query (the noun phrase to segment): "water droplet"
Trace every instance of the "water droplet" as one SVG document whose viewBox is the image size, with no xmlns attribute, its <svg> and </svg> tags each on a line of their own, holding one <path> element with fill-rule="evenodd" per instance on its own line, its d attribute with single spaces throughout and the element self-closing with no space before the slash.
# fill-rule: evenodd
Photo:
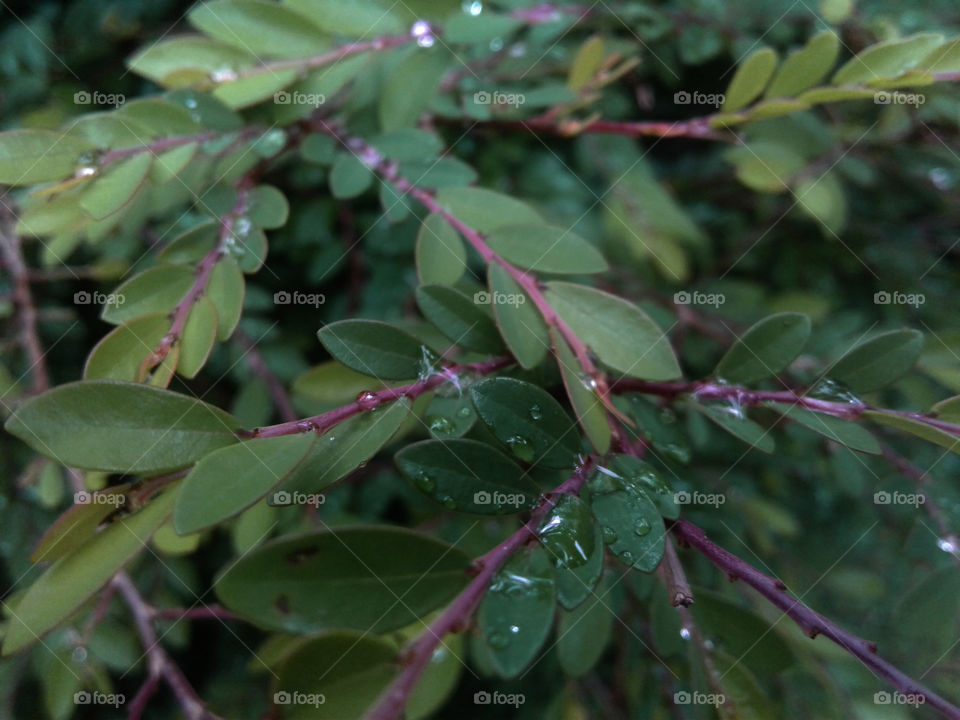
<svg viewBox="0 0 960 720">
<path fill-rule="evenodd" d="M 645 519 L 641 518 L 636 521 L 633 528 L 636 535 L 641 537 L 649 534 L 651 530 L 651 526 L 649 522 Z"/>
<path fill-rule="evenodd" d="M 452 435 L 455 431 L 455 427 L 447 417 L 439 416 L 430 416 L 426 419 L 429 431 L 436 436 L 447 436 Z"/>
<path fill-rule="evenodd" d="M 519 626 L 515 625 L 511 625 L 509 629 L 512 634 L 518 634 L 520 630 Z"/>
<path fill-rule="evenodd" d="M 531 418 L 536 421 L 541 420 L 543 415 L 541 407 L 537 403 L 530 407 L 529 413 Z"/>
<path fill-rule="evenodd" d="M 315 429 L 315 424 L 311 421 L 299 421 L 296 425 L 299 431 L 304 432 L 310 431 Z"/>
<path fill-rule="evenodd" d="M 436 485 L 435 481 L 431 477 L 424 473 L 421 473 L 416 479 L 417 486 L 425 492 L 430 493 L 435 489 Z"/>
<path fill-rule="evenodd" d="M 933 185 L 940 190 L 948 190 L 952 188 L 954 183 L 948 170 L 941 168 L 934 168 L 929 171 L 928 175 Z"/>
<path fill-rule="evenodd" d="M 621 551 L 620 556 L 622 560 L 628 563 L 632 562 L 634 556 L 632 552 L 628 550 L 626 550 L 622 552 Z"/>
<path fill-rule="evenodd" d="M 451 510 L 456 509 L 457 505 L 456 501 L 450 496 L 442 496 L 439 500 L 444 507 Z"/>
<path fill-rule="evenodd" d="M 490 50 L 496 52 L 500 51 L 503 47 L 504 44 L 503 39 L 498 37 L 491 40 L 489 44 Z"/>
<path fill-rule="evenodd" d="M 958 547 L 956 537 L 951 535 L 937 540 L 937 545 L 939 549 L 945 552 L 951 553 L 951 554 L 956 552 Z"/>
<path fill-rule="evenodd" d="M 543 546 L 552 557 L 555 565 L 559 567 L 573 568 L 585 565 L 594 551 L 594 530 L 592 516 L 585 504 L 577 497 L 569 495 L 561 498 L 539 528 L 538 535 Z"/>
<path fill-rule="evenodd" d="M 690 630 L 686 628 L 682 628 L 680 632 L 681 637 L 685 640 L 689 640 L 691 636 L 691 634 Z"/>
<path fill-rule="evenodd" d="M 463 406 L 457 410 L 457 416 L 461 418 L 466 418 L 470 417 L 471 413 L 471 409 L 467 406 Z"/>
<path fill-rule="evenodd" d="M 237 74 L 235 70 L 227 66 L 225 66 L 215 70 L 210 73 L 210 78 L 213 83 L 220 83 L 229 82 L 237 79 Z"/>
<path fill-rule="evenodd" d="M 195 109 L 199 106 L 195 98 L 189 97 L 184 102 L 185 107 L 189 109 Z"/>
<path fill-rule="evenodd" d="M 613 543 L 618 540 L 618 535 L 614 529 L 608 526 L 602 527 L 603 542 L 608 545 Z"/>
<path fill-rule="evenodd" d="M 374 392 L 368 390 L 364 390 L 357 394 L 355 401 L 363 410 L 372 410 L 379 404 L 379 400 Z"/>
<path fill-rule="evenodd" d="M 95 175 L 97 171 L 95 167 L 85 165 L 78 168 L 75 172 L 75 177 L 89 177 Z"/>
<path fill-rule="evenodd" d="M 839 383 L 828 378 L 824 378 L 813 387 L 809 394 L 814 397 L 835 402 L 841 402 L 853 405 L 862 405 L 862 401 L 851 391 Z"/>
<path fill-rule="evenodd" d="M 522 43 L 516 43 L 511 46 L 509 51 L 509 55 L 515 58 L 524 56 L 526 53 L 526 46 Z"/>
<path fill-rule="evenodd" d="M 427 21 L 419 20 L 412 25 L 410 33 L 416 40 L 419 47 L 430 47 L 434 45 L 435 41 L 435 37 L 431 25 Z"/>
<path fill-rule="evenodd" d="M 514 435 L 507 440 L 506 443 L 514 455 L 525 462 L 532 462 L 535 455 L 534 448 L 527 439 L 519 435 Z"/>
<path fill-rule="evenodd" d="M 483 8 L 482 2 L 478 0 L 465 0 L 462 4 L 463 13 L 464 12 L 472 16 L 481 15 Z"/>
<path fill-rule="evenodd" d="M 252 228 L 252 223 L 248 217 L 241 217 L 236 219 L 233 225 L 233 233 L 236 237 L 243 238 L 249 235 Z"/>
<path fill-rule="evenodd" d="M 88 653 L 87 648 L 81 646 L 74 648 L 72 652 L 71 657 L 72 662 L 80 664 L 87 662 Z"/>
</svg>

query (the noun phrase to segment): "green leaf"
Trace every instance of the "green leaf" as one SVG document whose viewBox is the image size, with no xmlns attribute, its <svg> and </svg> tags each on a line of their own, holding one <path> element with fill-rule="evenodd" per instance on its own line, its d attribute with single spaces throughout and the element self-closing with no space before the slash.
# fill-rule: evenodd
<svg viewBox="0 0 960 720">
<path fill-rule="evenodd" d="M 593 522 L 593 532 L 592 551 L 589 555 L 586 563 L 578 567 L 557 567 L 556 572 L 557 595 L 559 604 L 566 609 L 571 610 L 578 606 L 588 597 L 592 594 L 603 573 L 605 557 L 605 549 L 601 527 Z"/>
<path fill-rule="evenodd" d="M 168 264 L 180 264 L 195 265 L 213 248 L 217 241 L 220 224 L 212 220 L 208 220 L 200 223 L 180 234 L 162 249 L 158 255 L 158 261 Z"/>
<path fill-rule="evenodd" d="M 960 454 L 960 437 L 954 435 L 923 422 L 912 418 L 873 410 L 865 410 L 862 414 L 863 418 L 874 422 L 892 427 L 923 439 L 944 448 L 956 454 Z"/>
<path fill-rule="evenodd" d="M 937 419 L 947 422 L 954 423 L 960 422 L 960 396 L 955 396 L 939 402 L 931 407 L 931 412 L 936 415 Z"/>
<path fill-rule="evenodd" d="M 424 363 L 429 351 L 413 336 L 387 323 L 369 320 L 343 320 L 326 325 L 317 332 L 320 341 L 331 355 L 349 368 L 366 375 L 389 380 L 416 379 L 425 370 Z"/>
<path fill-rule="evenodd" d="M 164 522 L 171 512 L 177 492 L 174 488 L 163 493 L 141 510 L 124 518 L 120 518 L 101 532 L 95 534 L 76 551 L 56 561 L 27 591 L 14 608 L 6 606 L 11 616 L 4 638 L 3 653 L 9 655 L 25 647 L 65 620 L 145 547 L 151 535 Z"/>
<path fill-rule="evenodd" d="M 185 395 L 148 386 L 105 380 L 94 380 L 63 384 L 22 404 L 6 422 L 5 429 L 39 452 L 72 467 L 129 473 L 159 472 L 186 466 L 219 448 L 238 442 L 233 432 L 239 426 L 234 418 L 217 408 Z"/>
<path fill-rule="evenodd" d="M 500 676 L 508 679 L 518 676 L 535 659 L 546 640 L 554 618 L 556 591 L 553 567 L 542 548 L 534 548 L 514 555 L 496 575 L 478 610 L 478 622 L 488 648 L 492 665 Z"/>
<path fill-rule="evenodd" d="M 158 184 L 165 184 L 178 177 L 196 156 L 200 148 L 199 143 L 189 143 L 160 154 L 154 158 L 154 162 L 150 171 L 150 180 Z"/>
<path fill-rule="evenodd" d="M 289 215 L 289 204 L 282 192 L 272 185 L 260 185 L 250 192 L 249 201 L 248 217 L 256 226 L 266 229 L 275 229 L 285 225 Z"/>
<path fill-rule="evenodd" d="M 690 402 L 689 406 L 703 414 L 726 431 L 746 443 L 765 453 L 772 453 L 775 448 L 774 440 L 769 430 L 765 429 L 745 416 L 742 409 L 723 405 L 702 405 L 697 402 Z"/>
<path fill-rule="evenodd" d="M 424 285 L 416 289 L 416 301 L 423 315 L 452 341 L 463 348 L 483 353 L 494 354 L 503 352 L 503 342 L 491 316 L 483 311 L 477 301 L 478 294 L 472 299 L 454 288 L 444 285 Z"/>
<path fill-rule="evenodd" d="M 631 394 L 626 397 L 629 405 L 622 409 L 635 421 L 640 432 L 652 445 L 655 450 L 670 459 L 683 464 L 688 464 L 691 459 L 691 450 L 687 436 L 678 426 L 676 414 L 671 408 L 659 408 L 648 400 L 638 395 Z M 632 429 L 627 428 L 627 433 L 636 434 Z"/>
<path fill-rule="evenodd" d="M 619 560 L 628 566 L 643 572 L 652 572 L 659 564 L 664 552 L 666 530 L 658 508 L 646 493 L 635 484 L 599 472 L 588 484 L 591 505 L 594 516 L 602 529 L 604 544 Z"/>
<path fill-rule="evenodd" d="M 502 225 L 487 237 L 487 244 L 499 255 L 509 262 L 523 268 L 552 273 L 586 274 L 606 271 L 608 267 L 601 253 L 590 243 L 569 231 L 558 227 L 540 224 Z"/>
<path fill-rule="evenodd" d="M 448 53 L 441 47 L 429 49 L 416 48 L 395 66 L 385 80 L 378 104 L 378 115 L 383 131 L 390 131 L 414 125 L 436 94 L 440 81 L 450 65 Z"/>
<path fill-rule="evenodd" d="M 674 499 L 674 493 L 670 485 L 652 465 L 632 455 L 616 454 L 609 458 L 605 474 L 628 490 L 635 493 L 644 493 L 656 506 L 663 517 L 671 520 L 679 517 L 679 510 Z"/>
<path fill-rule="evenodd" d="M 767 406 L 776 410 L 788 418 L 833 441 L 858 451 L 870 454 L 881 454 L 881 449 L 875 437 L 868 431 L 855 422 L 811 411 L 797 406 L 780 403 L 768 403 Z"/>
<path fill-rule="evenodd" d="M 785 312 L 769 316 L 750 327 L 725 354 L 716 367 L 714 374 L 728 382 L 743 384 L 752 383 L 776 374 L 783 370 L 800 354 L 811 332 L 811 322 L 809 317 L 800 313 Z"/>
<path fill-rule="evenodd" d="M 190 84 L 200 79 L 208 80 L 213 73 L 234 72 L 257 64 L 257 56 L 222 43 L 196 36 L 183 36 L 151 44 L 128 61 L 127 66 L 137 73 L 167 87 L 175 87 Z"/>
<path fill-rule="evenodd" d="M 310 19 L 314 24 L 332 34 L 355 38 L 367 39 L 383 35 L 396 34 L 406 29 L 395 13 L 395 4 L 379 0 L 366 0 L 362 3 L 345 4 L 340 0 L 283 0 L 285 4 Z"/>
<path fill-rule="evenodd" d="M 379 696 L 399 670 L 394 646 L 388 641 L 365 632 L 340 630 L 333 632 L 326 632 L 295 645 L 293 651 L 286 656 L 278 669 L 279 679 L 276 684 L 275 699 L 279 697 L 284 708 L 283 717 L 289 720 L 309 720 L 319 718 L 336 718 L 340 720 L 360 720 L 364 712 Z M 302 698 L 300 703 L 288 704 L 293 697 Z"/>
<path fill-rule="evenodd" d="M 79 166 L 90 163 L 82 163 L 81 156 L 96 149 L 95 145 L 79 137 L 45 130 L 29 129 L 20 129 L 0 133 L 0 184 L 19 186 L 68 178 Z"/>
<path fill-rule="evenodd" d="M 321 412 L 340 407 L 354 401 L 358 394 L 368 390 L 371 384 L 369 376 L 357 372 L 336 361 L 327 361 L 308 370 L 295 379 L 293 386 L 294 393 L 309 400 L 311 412 Z M 395 386 L 399 383 L 385 383 L 386 388 Z"/>
<path fill-rule="evenodd" d="M 147 270 L 134 276 L 120 285 L 113 294 L 116 301 L 105 305 L 101 314 L 105 321 L 116 324 L 121 324 L 146 314 L 161 311 L 169 313 L 186 294 L 196 279 L 194 270 L 190 267 L 181 265 L 162 265 Z"/>
<path fill-rule="evenodd" d="M 142 362 L 158 345 L 160 341 L 170 330 L 171 323 L 167 312 L 156 312 L 138 318 L 115 328 L 95 345 L 86 362 L 83 377 L 88 380 L 99 379 L 125 380 L 131 382 L 138 381 Z"/>
<path fill-rule="evenodd" d="M 228 608 L 266 628 L 296 633 L 307 633 L 330 628 L 349 628 L 378 634 L 407 625 L 451 600 L 467 584 L 470 559 L 461 551 L 432 538 L 401 528 L 356 526 L 281 538 L 267 543 L 231 564 L 215 583 L 216 594 Z"/>
<path fill-rule="evenodd" d="M 896 77 L 912 69 L 943 42 L 943 36 L 935 33 L 915 34 L 906 38 L 879 43 L 866 48 L 845 64 L 834 74 L 831 82 L 835 85 L 866 83 L 881 78 L 891 78 Z"/>
<path fill-rule="evenodd" d="M 554 564 L 558 569 L 577 568 L 588 564 L 594 552 L 595 546 L 595 528 L 591 512 L 587 505 L 574 495 L 564 495 L 558 500 L 553 508 L 544 519 L 537 531 L 539 540 Z"/>
<path fill-rule="evenodd" d="M 775 51 L 769 48 L 762 48 L 749 56 L 744 62 L 739 65 L 725 94 L 725 98 L 722 108 L 722 112 L 734 112 L 744 107 L 760 96 L 775 71 L 778 59 Z"/>
<path fill-rule="evenodd" d="M 217 312 L 209 297 L 200 297 L 192 306 L 179 341 L 180 347 L 180 354 L 177 365 L 177 372 L 188 379 L 196 376 L 206 363 L 216 340 L 218 329 L 218 321 Z"/>
<path fill-rule="evenodd" d="M 341 479 L 373 457 L 396 433 L 409 414 L 411 407 L 410 400 L 403 398 L 372 412 L 368 411 L 342 422 L 321 437 L 305 460 L 280 487 L 279 492 L 293 492 L 314 493 Z M 280 498 L 272 497 L 271 504 Z"/>
<path fill-rule="evenodd" d="M 931 74 L 960 72 L 960 37 L 956 37 L 932 51 L 916 65 L 916 70 Z"/>
<path fill-rule="evenodd" d="M 418 233 L 415 254 L 417 271 L 421 283 L 427 284 L 434 283 L 452 285 L 458 282 L 467 268 L 467 260 L 466 249 L 456 230 L 440 215 L 434 213 L 425 218 Z"/>
<path fill-rule="evenodd" d="M 501 265 L 495 263 L 488 266 L 488 275 L 489 291 L 487 299 L 493 307 L 494 317 L 500 332 L 511 353 L 520 365 L 526 369 L 531 369 L 543 362 L 550 348 L 549 333 L 541 315 L 529 297 L 518 284 Z"/>
<path fill-rule="evenodd" d="M 431 163 L 430 158 L 434 158 L 439 155 L 444 146 L 443 142 L 437 134 L 416 128 L 402 128 L 389 132 L 383 133 L 370 140 L 370 144 L 382 155 L 387 158 L 399 162 L 424 160 Z"/>
<path fill-rule="evenodd" d="M 196 464 L 183 482 L 173 517 L 175 530 L 182 535 L 203 530 L 238 514 L 261 499 L 273 488 L 277 486 L 305 459 L 317 440 L 315 433 L 306 432 L 277 437 L 253 439 L 222 448 L 207 455 Z"/>
<path fill-rule="evenodd" d="M 102 177 L 96 178 L 86 189 L 80 197 L 79 205 L 88 215 L 97 220 L 103 219 L 115 213 L 127 205 L 139 191 L 145 181 L 152 165 L 153 155 L 147 151 L 120 162 L 108 169 Z"/>
<path fill-rule="evenodd" d="M 330 44 L 325 35 L 302 15 L 275 3 L 258 0 L 210 0 L 189 11 L 188 18 L 191 24 L 208 36 L 256 55 L 296 58 L 318 54 L 329 48 Z"/>
<path fill-rule="evenodd" d="M 829 171 L 817 177 L 812 177 L 801 181 L 793 189 L 798 208 L 810 217 L 817 221 L 827 229 L 828 233 L 835 235 L 842 231 L 846 223 L 847 210 L 843 186 L 839 180 L 837 172 Z"/>
<path fill-rule="evenodd" d="M 568 77 L 568 85 L 575 92 L 583 90 L 601 69 L 604 57 L 604 42 L 600 36 L 593 36 L 584 42 L 578 50 L 570 66 Z"/>
<path fill-rule="evenodd" d="M 473 187 L 459 188 L 442 188 L 437 194 L 436 198 L 441 207 L 469 227 L 487 235 L 497 228 L 506 225 L 529 224 L 542 224 L 543 220 L 529 205 L 506 195 L 482 188 Z"/>
<path fill-rule="evenodd" d="M 555 330 L 550 330 L 551 337 L 564 385 L 578 421 L 597 452 L 603 454 L 608 451 L 612 438 L 612 433 L 607 420 L 607 412 L 596 392 L 585 385 L 576 358 L 566 342 Z"/>
<path fill-rule="evenodd" d="M 516 513 L 535 507 L 542 492 L 517 464 L 489 445 L 474 440 L 452 439 L 423 441 L 409 445 L 396 454 L 395 461 L 401 472 L 419 489 L 442 504 L 448 509 L 485 515 L 495 515 Z"/>
<path fill-rule="evenodd" d="M 424 416 L 424 420 L 432 437 L 440 440 L 464 436 L 475 424 L 477 415 L 467 393 L 456 397 L 444 397 L 436 395 L 432 398 Z"/>
<path fill-rule="evenodd" d="M 444 638 L 442 642 L 431 655 L 430 660 L 409 699 L 404 710 L 408 720 L 422 720 L 432 715 L 442 707 L 456 689 L 465 666 L 461 658 L 465 656 L 465 643 L 462 635 L 452 635 Z M 414 627 L 417 634 L 426 630 L 418 623 Z"/>
<path fill-rule="evenodd" d="M 265 71 L 250 71 L 247 75 L 238 77 L 238 79 L 219 83 L 213 93 L 214 98 L 230 108 L 239 109 L 276 97 L 278 92 L 292 84 L 298 77 L 296 70 L 287 70 Z M 246 155 L 246 149 L 241 149 L 242 157 L 252 164 L 255 159 Z"/>
<path fill-rule="evenodd" d="M 575 422 L 551 395 L 535 385 L 511 378 L 488 378 L 471 387 L 470 395 L 479 415 L 495 437 L 510 449 L 517 458 L 525 462 L 553 468 L 566 468 L 573 467 L 581 450 L 580 439 Z"/>
<path fill-rule="evenodd" d="M 830 378 L 841 383 L 855 393 L 863 393 L 880 389 L 892 383 L 908 372 L 915 364 L 921 352 L 923 344 L 923 336 L 921 332 L 911 329 L 903 329 L 884 333 L 858 345 L 847 353 L 827 371 Z"/>
<path fill-rule="evenodd" d="M 680 369 L 666 335 L 647 314 L 626 300 L 594 288 L 565 282 L 554 281 L 547 283 L 546 299 L 565 323 L 588 345 L 601 361 L 613 369 L 629 376 L 650 380 L 669 380 L 680 376 Z"/>
<path fill-rule="evenodd" d="M 793 97 L 814 86 L 823 79 L 833 67 L 839 53 L 840 39 L 834 30 L 824 30 L 811 38 L 802 49 L 790 55 L 783 63 L 767 89 L 766 97 Z"/>
<path fill-rule="evenodd" d="M 337 199 L 349 199 L 360 195 L 372 185 L 374 178 L 374 173 L 361 160 L 351 153 L 340 153 L 332 168 L 329 179 L 332 194 Z"/>
<path fill-rule="evenodd" d="M 599 660 L 609 643 L 612 633 L 615 613 L 609 606 L 611 597 L 605 592 L 592 596 L 572 611 L 560 610 L 557 628 L 557 651 L 559 663 L 565 674 L 571 677 L 579 677 L 589 672 Z"/>
<path fill-rule="evenodd" d="M 206 289 L 206 296 L 213 304 L 216 310 L 218 320 L 217 329 L 217 339 L 224 341 L 230 338 L 238 325 L 242 315 L 245 292 L 245 282 L 242 273 L 236 262 L 228 258 L 222 258 L 213 266 Z"/>
</svg>

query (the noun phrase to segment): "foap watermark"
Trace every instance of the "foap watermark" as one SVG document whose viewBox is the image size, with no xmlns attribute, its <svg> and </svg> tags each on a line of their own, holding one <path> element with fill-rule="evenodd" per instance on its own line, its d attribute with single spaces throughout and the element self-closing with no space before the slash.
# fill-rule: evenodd
<svg viewBox="0 0 960 720">
<path fill-rule="evenodd" d="M 674 103 L 678 105 L 688 105 L 711 106 L 718 108 L 725 102 L 725 95 L 722 93 L 705 93 L 698 91 L 691 92 L 684 90 L 674 93 Z"/>
<path fill-rule="evenodd" d="M 274 304 L 281 305 L 311 305 L 316 308 L 325 303 L 325 295 L 320 293 L 305 293 L 298 291 L 279 291 L 274 294 L 273 298 Z"/>
<path fill-rule="evenodd" d="M 325 703 L 325 695 L 321 693 L 305 693 L 297 691 L 278 691 L 274 693 L 273 699 L 274 705 L 293 705 L 312 706 L 316 708 Z"/>
<path fill-rule="evenodd" d="M 286 105 L 304 105 L 316 108 L 322 105 L 326 102 L 326 95 L 318 93 L 306 93 L 298 91 L 279 91 L 274 93 L 273 100 L 275 104 Z"/>
<path fill-rule="evenodd" d="M 280 490 L 273 493 L 270 504 L 276 506 L 305 505 L 311 505 L 316 507 L 325 503 L 325 495 L 318 493 L 314 493 L 310 494 L 297 491 L 288 491 Z"/>
<path fill-rule="evenodd" d="M 522 493 L 505 493 L 497 491 L 492 492 L 484 491 L 478 491 L 474 493 L 473 500 L 474 504 L 479 505 L 511 506 L 518 507 L 525 505 L 527 503 L 526 496 Z"/>
<path fill-rule="evenodd" d="M 725 303 L 725 295 L 721 293 L 705 293 L 697 291 L 679 291 L 674 294 L 674 303 L 680 305 L 709 305 L 717 308 Z"/>
<path fill-rule="evenodd" d="M 92 493 L 85 490 L 79 490 L 74 493 L 74 504 L 111 505 L 118 507 L 125 503 L 125 496 L 118 493 Z"/>
<path fill-rule="evenodd" d="M 925 303 L 925 295 L 921 293 L 904 293 L 896 290 L 891 292 L 887 291 L 879 291 L 874 294 L 874 304 L 881 305 L 908 305 L 917 308 Z"/>
<path fill-rule="evenodd" d="M 897 491 L 879 491 L 874 493 L 873 502 L 878 505 L 910 505 L 916 507 L 925 503 L 926 499 L 925 495 L 921 493 L 905 493 Z"/>
<path fill-rule="evenodd" d="M 74 104 L 79 105 L 85 105 L 108 106 L 117 107 L 125 103 L 125 95 L 120 93 L 104 93 L 97 91 L 91 92 L 84 90 L 75 93 L 73 97 Z"/>
<path fill-rule="evenodd" d="M 919 693 L 904 693 L 897 691 L 893 692 L 885 691 L 879 691 L 874 694 L 874 704 L 881 705 L 906 705 L 918 707 L 926 702 L 925 694 Z"/>
<path fill-rule="evenodd" d="M 725 695 L 721 693 L 705 693 L 697 691 L 692 692 L 684 691 L 679 691 L 674 693 L 674 703 L 678 705 L 710 705 L 716 707 L 723 705 L 726 701 Z"/>
<path fill-rule="evenodd" d="M 879 91 L 874 94 L 874 103 L 880 105 L 910 105 L 917 107 L 925 103 L 925 95 L 917 93 L 906 93 L 898 91 Z"/>
<path fill-rule="evenodd" d="M 499 305 L 523 305 L 526 301 L 526 296 L 521 293 L 510 293 L 479 291 L 474 294 L 473 299 L 474 303 L 484 305 L 490 304 Z"/>
<path fill-rule="evenodd" d="M 525 103 L 525 95 L 521 93 L 509 93 L 498 91 L 477 91 L 473 97 L 474 103 L 480 105 L 491 105 L 519 107 Z"/>
<path fill-rule="evenodd" d="M 91 305 L 118 306 L 125 303 L 125 296 L 121 293 L 111 293 L 107 294 L 97 291 L 92 292 L 86 291 L 79 291 L 74 294 L 73 302 L 77 305 Z"/>
<path fill-rule="evenodd" d="M 497 691 L 492 692 L 486 691 L 479 691 L 474 694 L 474 705 L 507 705 L 512 706 L 516 709 L 525 703 L 525 695 L 521 693 L 505 693 Z"/>
<path fill-rule="evenodd" d="M 73 699 L 74 705 L 97 705 L 110 706 L 118 708 L 125 703 L 125 695 L 117 693 L 105 693 L 98 691 L 89 692 L 89 691 L 82 690 L 74 693 Z"/>
<path fill-rule="evenodd" d="M 679 505 L 710 505 L 717 508 L 726 502 L 726 498 L 724 494 L 716 493 L 705 493 L 697 491 L 679 491 L 674 493 L 674 502 Z"/>
</svg>

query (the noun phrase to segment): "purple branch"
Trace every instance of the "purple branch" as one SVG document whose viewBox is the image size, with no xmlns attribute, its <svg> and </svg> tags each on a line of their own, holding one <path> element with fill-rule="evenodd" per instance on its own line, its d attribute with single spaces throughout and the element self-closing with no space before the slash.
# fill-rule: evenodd
<svg viewBox="0 0 960 720">
<path fill-rule="evenodd" d="M 461 373 L 476 373 L 485 375 L 512 364 L 514 359 L 505 357 L 493 360 L 463 365 L 451 365 L 425 379 L 406 385 L 374 392 L 368 391 L 360 393 L 357 400 L 346 405 L 309 418 L 258 428 L 246 433 L 245 437 L 254 438 L 274 437 L 310 431 L 324 433 L 339 423 L 363 412 L 372 410 L 384 403 L 403 398 L 414 399 L 442 384 L 456 381 Z"/>
<path fill-rule="evenodd" d="M 875 644 L 852 634 L 790 596 L 782 582 L 766 575 L 739 558 L 718 546 L 708 539 L 704 530 L 681 518 L 673 524 L 672 530 L 681 543 L 696 550 L 732 580 L 741 579 L 762 595 L 792 620 L 811 638 L 821 634 L 828 638 L 866 665 L 875 675 L 884 680 L 905 695 L 922 696 L 925 702 L 951 720 L 960 720 L 960 709 L 903 673 L 899 669 L 877 656 Z"/>
<path fill-rule="evenodd" d="M 574 475 L 544 497 L 541 503 L 534 509 L 528 522 L 510 537 L 474 562 L 477 573 L 464 590 L 433 623 L 404 650 L 401 656 L 404 667 L 400 674 L 383 693 L 378 704 L 366 715 L 366 720 L 396 720 L 402 716 L 410 695 L 444 636 L 451 632 L 461 632 L 466 628 L 473 613 L 484 596 L 495 575 L 511 556 L 537 535 L 537 529 L 542 519 L 555 505 L 559 497 L 568 494 L 577 494 L 586 480 L 591 463 L 590 459 L 585 464 L 576 470 Z"/>
</svg>

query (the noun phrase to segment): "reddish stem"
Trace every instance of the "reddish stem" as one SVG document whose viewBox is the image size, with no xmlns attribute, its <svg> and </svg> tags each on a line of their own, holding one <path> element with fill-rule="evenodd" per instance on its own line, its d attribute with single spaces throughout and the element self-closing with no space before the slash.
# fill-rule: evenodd
<svg viewBox="0 0 960 720">
<path fill-rule="evenodd" d="M 484 596 L 495 575 L 511 556 L 537 535 L 537 528 L 544 517 L 555 505 L 559 497 L 568 494 L 577 494 L 586 480 L 592 460 L 588 460 L 584 465 L 576 470 L 574 475 L 544 497 L 540 504 L 534 509 L 528 522 L 505 541 L 475 561 L 474 566 L 478 571 L 466 588 L 438 618 L 403 651 L 404 669 L 385 691 L 377 705 L 367 714 L 366 720 L 395 720 L 401 717 L 410 695 L 444 636 L 451 632 L 460 632 L 466 628 L 473 613 Z"/>
<path fill-rule="evenodd" d="M 740 579 L 752 587 L 791 619 L 811 638 L 821 633 L 862 662 L 876 675 L 905 695 L 922 696 L 925 702 L 952 720 L 960 720 L 960 709 L 903 673 L 899 669 L 877 656 L 875 644 L 850 633 L 790 596 L 782 582 L 766 575 L 736 556 L 721 548 L 708 539 L 704 530 L 681 518 L 673 524 L 672 530 L 681 543 L 696 550 L 731 579 Z"/>
</svg>

